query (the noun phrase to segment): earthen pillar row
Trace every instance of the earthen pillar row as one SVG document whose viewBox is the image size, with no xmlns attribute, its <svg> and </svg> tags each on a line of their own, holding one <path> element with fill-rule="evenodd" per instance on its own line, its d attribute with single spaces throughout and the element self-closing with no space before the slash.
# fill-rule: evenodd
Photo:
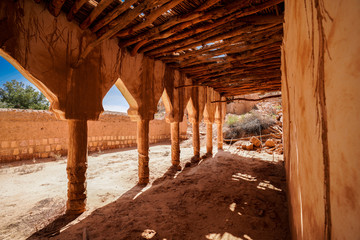
<svg viewBox="0 0 360 240">
<path fill-rule="evenodd" d="M 194 158 L 199 159 L 200 159 L 200 141 L 199 124 L 199 120 L 197 119 L 193 119 L 192 123 L 193 133 L 193 144 Z"/>
<path fill-rule="evenodd" d="M 170 123 L 171 127 L 171 161 L 173 166 L 179 166 L 180 164 L 180 146 L 179 122 L 172 122 Z"/>
<path fill-rule="evenodd" d="M 187 106 L 187 110 L 189 115 L 189 119 L 192 124 L 193 136 L 193 146 L 194 156 L 192 159 L 193 162 L 196 162 L 200 160 L 200 142 L 199 123 L 202 118 L 205 104 L 205 100 L 204 96 L 206 96 L 206 93 L 204 88 L 200 87 L 194 87 L 193 89 L 192 87 L 191 97 L 189 102 Z"/>
<path fill-rule="evenodd" d="M 221 121 L 219 121 L 215 124 L 217 124 L 217 138 L 218 150 L 222 150 L 223 148 L 223 122 Z"/>
<path fill-rule="evenodd" d="M 87 120 L 68 120 L 69 138 L 68 156 L 67 163 L 68 189 L 67 193 L 68 197 L 66 207 L 67 207 L 66 212 L 68 214 L 79 214 L 85 211 L 86 203 L 86 181 L 87 159 Z"/>
<path fill-rule="evenodd" d="M 211 101 L 217 100 L 215 98 L 217 94 L 212 88 L 208 87 L 207 86 L 206 93 L 206 101 L 204 111 L 204 121 L 206 124 L 206 156 L 212 156 L 213 152 L 213 124 L 215 120 L 215 118 L 216 104 Z"/>
<path fill-rule="evenodd" d="M 226 112 L 226 106 L 225 102 L 217 102 L 216 105 L 215 117 L 215 121 L 217 125 L 217 136 L 218 150 L 222 150 L 223 148 L 223 124 Z M 225 100 L 225 98 L 224 97 L 220 97 L 217 93 L 216 100 Z"/>
<path fill-rule="evenodd" d="M 212 133 L 213 129 L 212 122 L 207 122 L 206 125 L 206 154 L 208 155 L 212 155 L 213 149 L 212 136 L 213 138 Z"/>
<path fill-rule="evenodd" d="M 149 148 L 149 119 L 139 119 L 137 122 L 137 132 L 138 164 L 138 170 L 139 184 L 145 184 L 149 183 L 149 154 L 148 156 Z"/>
</svg>

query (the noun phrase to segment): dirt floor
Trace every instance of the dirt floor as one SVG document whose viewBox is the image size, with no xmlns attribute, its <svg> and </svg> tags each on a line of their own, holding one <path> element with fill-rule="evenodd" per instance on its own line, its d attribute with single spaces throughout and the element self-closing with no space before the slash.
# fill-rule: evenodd
<svg viewBox="0 0 360 240">
<path fill-rule="evenodd" d="M 1 192 L 0 197 L 0 239 L 88 239 L 172 239 L 176 240 L 197 239 L 289 239 L 288 216 L 285 188 L 285 180 L 282 156 L 243 151 L 226 145 L 223 151 L 188 168 L 184 168 L 185 163 L 190 161 L 192 155 L 191 138 L 181 144 L 181 159 L 182 171 L 176 171 L 170 168 L 170 145 L 166 144 L 150 146 L 150 184 L 144 188 L 136 185 L 137 179 L 137 149 L 132 149 L 91 155 L 88 159 L 87 183 L 88 189 L 87 211 L 75 220 L 62 215 L 65 209 L 67 180 L 66 175 L 66 159 L 49 162 L 35 163 L 18 166 L 1 166 L 0 171 Z"/>
</svg>

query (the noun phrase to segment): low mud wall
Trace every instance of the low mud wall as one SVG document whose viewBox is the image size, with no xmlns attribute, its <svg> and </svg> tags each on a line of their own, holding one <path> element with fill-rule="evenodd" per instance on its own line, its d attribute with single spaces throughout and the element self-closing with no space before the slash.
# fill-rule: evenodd
<svg viewBox="0 0 360 240">
<path fill-rule="evenodd" d="M 0 109 L 0 162 L 5 162 L 38 158 L 43 158 L 56 157 L 67 154 L 68 142 L 68 126 L 66 121 L 57 120 L 52 112 L 46 111 Z M 117 149 L 136 146 L 136 133 L 137 129 L 136 122 L 132 122 L 127 115 L 120 113 L 105 112 L 100 117 L 99 121 L 88 121 L 88 149 L 90 152 L 111 149 Z M 170 139 L 170 125 L 164 120 L 151 120 L 150 125 L 149 143 L 155 143 Z M 182 138 L 186 138 L 187 123 L 185 121 L 180 124 L 180 134 Z"/>
</svg>

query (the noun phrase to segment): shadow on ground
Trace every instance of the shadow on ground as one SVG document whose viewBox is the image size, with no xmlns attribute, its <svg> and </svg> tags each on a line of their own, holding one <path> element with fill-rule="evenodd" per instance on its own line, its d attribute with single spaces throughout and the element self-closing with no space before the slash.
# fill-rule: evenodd
<svg viewBox="0 0 360 240">
<path fill-rule="evenodd" d="M 215 157 L 206 159 L 198 165 L 186 168 L 180 173 L 171 168 L 148 189 L 144 191 L 141 186 L 136 186 L 115 201 L 94 211 L 90 216 L 50 239 L 83 239 L 85 231 L 88 239 L 172 239 L 177 240 L 194 239 L 290 239 L 288 223 L 288 214 L 285 189 L 285 179 L 283 162 L 268 162 L 255 159 L 245 158 L 225 152 L 219 152 Z M 48 237 L 38 231 L 30 239 L 39 239 Z"/>
</svg>

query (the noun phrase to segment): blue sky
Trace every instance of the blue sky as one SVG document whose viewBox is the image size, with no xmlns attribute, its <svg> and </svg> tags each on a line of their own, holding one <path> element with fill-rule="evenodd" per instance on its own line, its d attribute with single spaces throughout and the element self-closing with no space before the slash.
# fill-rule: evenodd
<svg viewBox="0 0 360 240">
<path fill-rule="evenodd" d="M 129 107 L 129 106 L 125 99 L 122 95 L 120 91 L 114 86 L 113 86 L 106 95 L 103 100 L 103 105 L 104 109 L 109 111 L 126 112 Z M 0 87 L 2 87 L 5 82 L 10 81 L 14 79 L 18 81 L 22 82 L 26 85 L 29 85 L 33 87 L 37 90 L 37 89 L 32 83 L 22 76 L 22 74 L 3 58 L 0 55 Z"/>
</svg>

